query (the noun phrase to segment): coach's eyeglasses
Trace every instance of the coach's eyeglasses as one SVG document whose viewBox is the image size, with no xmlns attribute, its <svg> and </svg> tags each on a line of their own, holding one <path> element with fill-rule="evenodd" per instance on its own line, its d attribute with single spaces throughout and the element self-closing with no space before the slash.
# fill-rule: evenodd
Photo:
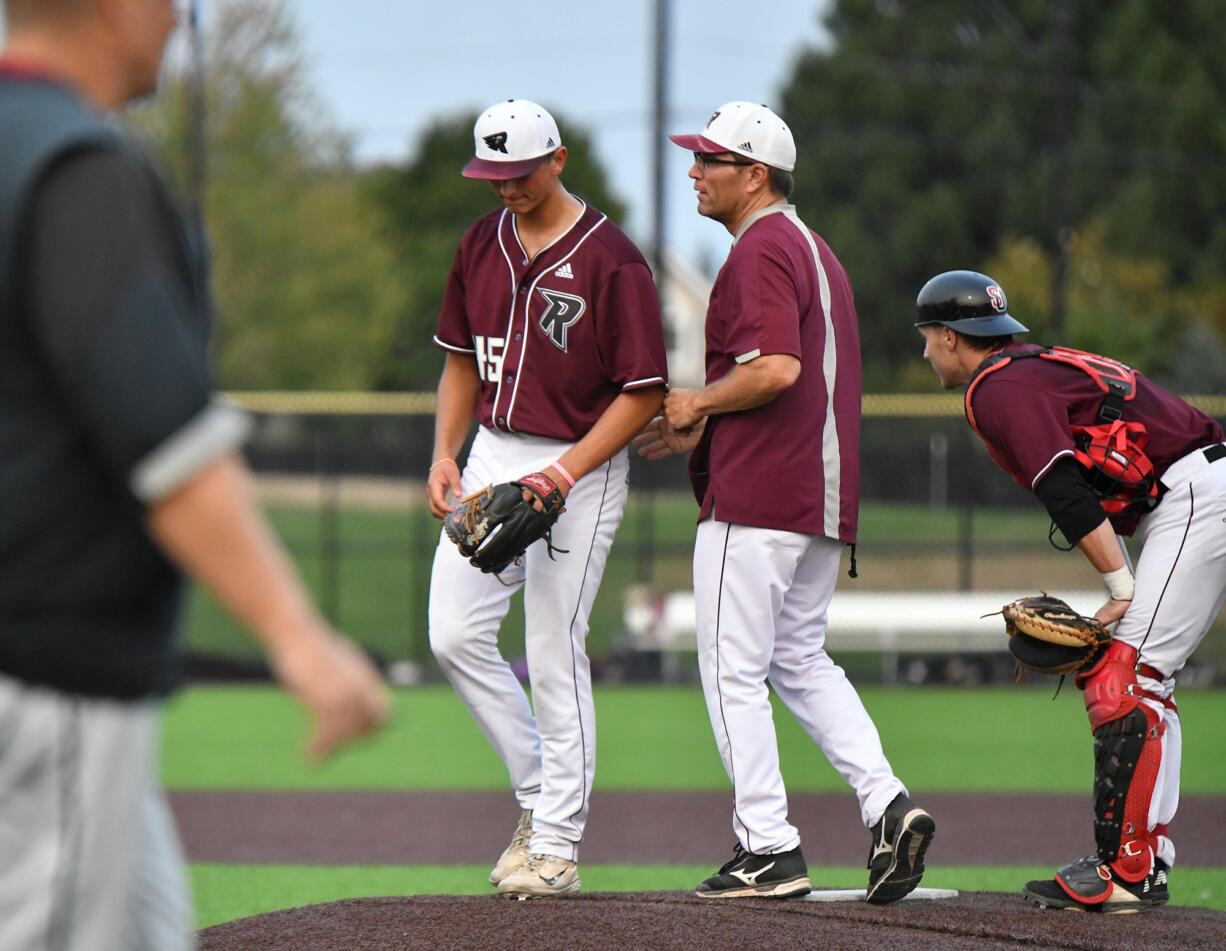
<svg viewBox="0 0 1226 951">
<path fill-rule="evenodd" d="M 706 153 L 697 152 L 693 152 L 694 162 L 701 171 L 705 171 L 708 167 L 721 165 L 732 166 L 750 166 L 758 163 L 751 161 L 719 158 L 715 158 Z"/>
</svg>

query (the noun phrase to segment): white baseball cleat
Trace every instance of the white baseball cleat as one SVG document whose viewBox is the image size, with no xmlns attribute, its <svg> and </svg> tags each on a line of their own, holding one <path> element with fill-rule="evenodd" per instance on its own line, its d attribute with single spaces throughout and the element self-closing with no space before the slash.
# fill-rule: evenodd
<svg viewBox="0 0 1226 951">
<path fill-rule="evenodd" d="M 532 820 L 533 812 L 529 809 L 523 809 L 516 828 L 509 845 L 503 852 L 489 875 L 489 880 L 492 885 L 497 885 L 526 861 L 530 853 L 529 844 L 533 833 Z"/>
<path fill-rule="evenodd" d="M 532 853 L 522 865 L 499 883 L 498 893 L 506 897 L 523 899 L 541 897 L 553 897 L 575 894 L 580 891 L 581 884 L 575 862 L 548 854 Z"/>
</svg>

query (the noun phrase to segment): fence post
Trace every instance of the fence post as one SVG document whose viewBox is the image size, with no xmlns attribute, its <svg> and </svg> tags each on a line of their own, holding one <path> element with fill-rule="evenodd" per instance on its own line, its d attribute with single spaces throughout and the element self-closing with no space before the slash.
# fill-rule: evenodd
<svg viewBox="0 0 1226 951">
<path fill-rule="evenodd" d="M 339 628 L 339 568 L 340 550 L 339 527 L 339 476 L 335 471 L 331 455 L 325 446 L 323 437 L 316 436 L 316 465 L 321 489 L 320 523 L 320 592 L 321 610 L 332 625 Z"/>
<path fill-rule="evenodd" d="M 948 489 L 949 480 L 948 469 L 949 439 L 944 432 L 936 431 L 929 436 L 929 505 L 934 508 L 945 508 L 948 503 L 949 494 Z"/>
<path fill-rule="evenodd" d="M 430 660 L 428 636 L 428 612 L 429 582 L 432 565 L 432 556 L 437 538 L 435 520 L 425 505 L 413 506 L 416 513 L 416 523 L 413 529 L 411 594 L 414 608 L 410 632 L 411 636 L 410 657 L 422 665 Z"/>
<path fill-rule="evenodd" d="M 964 591 L 972 591 L 973 581 L 974 543 L 973 536 L 974 506 L 972 502 L 968 500 L 963 507 L 960 521 L 959 544 L 959 590 Z"/>
<path fill-rule="evenodd" d="M 655 510 L 656 490 L 653 485 L 640 494 L 639 511 L 639 530 L 638 534 L 636 576 L 639 584 L 650 584 L 654 576 L 655 542 Z"/>
</svg>

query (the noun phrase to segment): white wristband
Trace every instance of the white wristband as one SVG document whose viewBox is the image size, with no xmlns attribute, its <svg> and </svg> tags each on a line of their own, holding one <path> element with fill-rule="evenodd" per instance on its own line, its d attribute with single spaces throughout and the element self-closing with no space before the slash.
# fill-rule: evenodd
<svg viewBox="0 0 1226 951">
<path fill-rule="evenodd" d="M 1132 600 L 1135 590 L 1135 580 L 1127 565 L 1113 571 L 1100 573 L 1113 600 L 1128 601 Z"/>
</svg>

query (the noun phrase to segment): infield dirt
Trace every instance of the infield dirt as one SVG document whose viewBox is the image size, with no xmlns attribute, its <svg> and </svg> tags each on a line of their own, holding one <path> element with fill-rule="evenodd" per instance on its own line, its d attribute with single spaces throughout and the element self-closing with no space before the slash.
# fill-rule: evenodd
<svg viewBox="0 0 1226 951">
<path fill-rule="evenodd" d="M 1222 948 L 1226 913 L 1178 906 L 1180 872 L 1219 866 L 1226 847 L 1226 796 L 1186 796 L 1173 832 L 1180 858 L 1170 883 L 1174 904 L 1143 915 L 1113 916 L 1046 911 L 1032 907 L 1016 893 L 963 892 L 955 899 L 904 901 L 884 908 L 856 902 L 709 901 L 686 892 L 594 893 L 571 899 L 517 902 L 490 896 L 424 896 L 357 899 L 274 912 L 204 929 L 199 936 L 201 951 L 441 949 L 684 951 L 746 947 L 761 951 L 802 948 L 940 951 L 968 949 L 1145 949 L 1151 951 Z M 261 792 L 176 792 L 172 803 L 190 860 L 204 862 L 309 864 L 480 864 L 493 861 L 514 823 L 518 809 L 507 794 L 342 792 L 281 794 Z M 1089 797 L 1060 795 L 937 795 L 916 797 L 938 820 L 928 865 L 1059 865 L 1092 850 Z M 732 841 L 727 793 L 594 792 L 581 863 L 719 865 L 730 853 Z M 789 801 L 811 865 L 859 866 L 866 858 L 867 836 L 851 796 L 796 794 Z"/>
</svg>

